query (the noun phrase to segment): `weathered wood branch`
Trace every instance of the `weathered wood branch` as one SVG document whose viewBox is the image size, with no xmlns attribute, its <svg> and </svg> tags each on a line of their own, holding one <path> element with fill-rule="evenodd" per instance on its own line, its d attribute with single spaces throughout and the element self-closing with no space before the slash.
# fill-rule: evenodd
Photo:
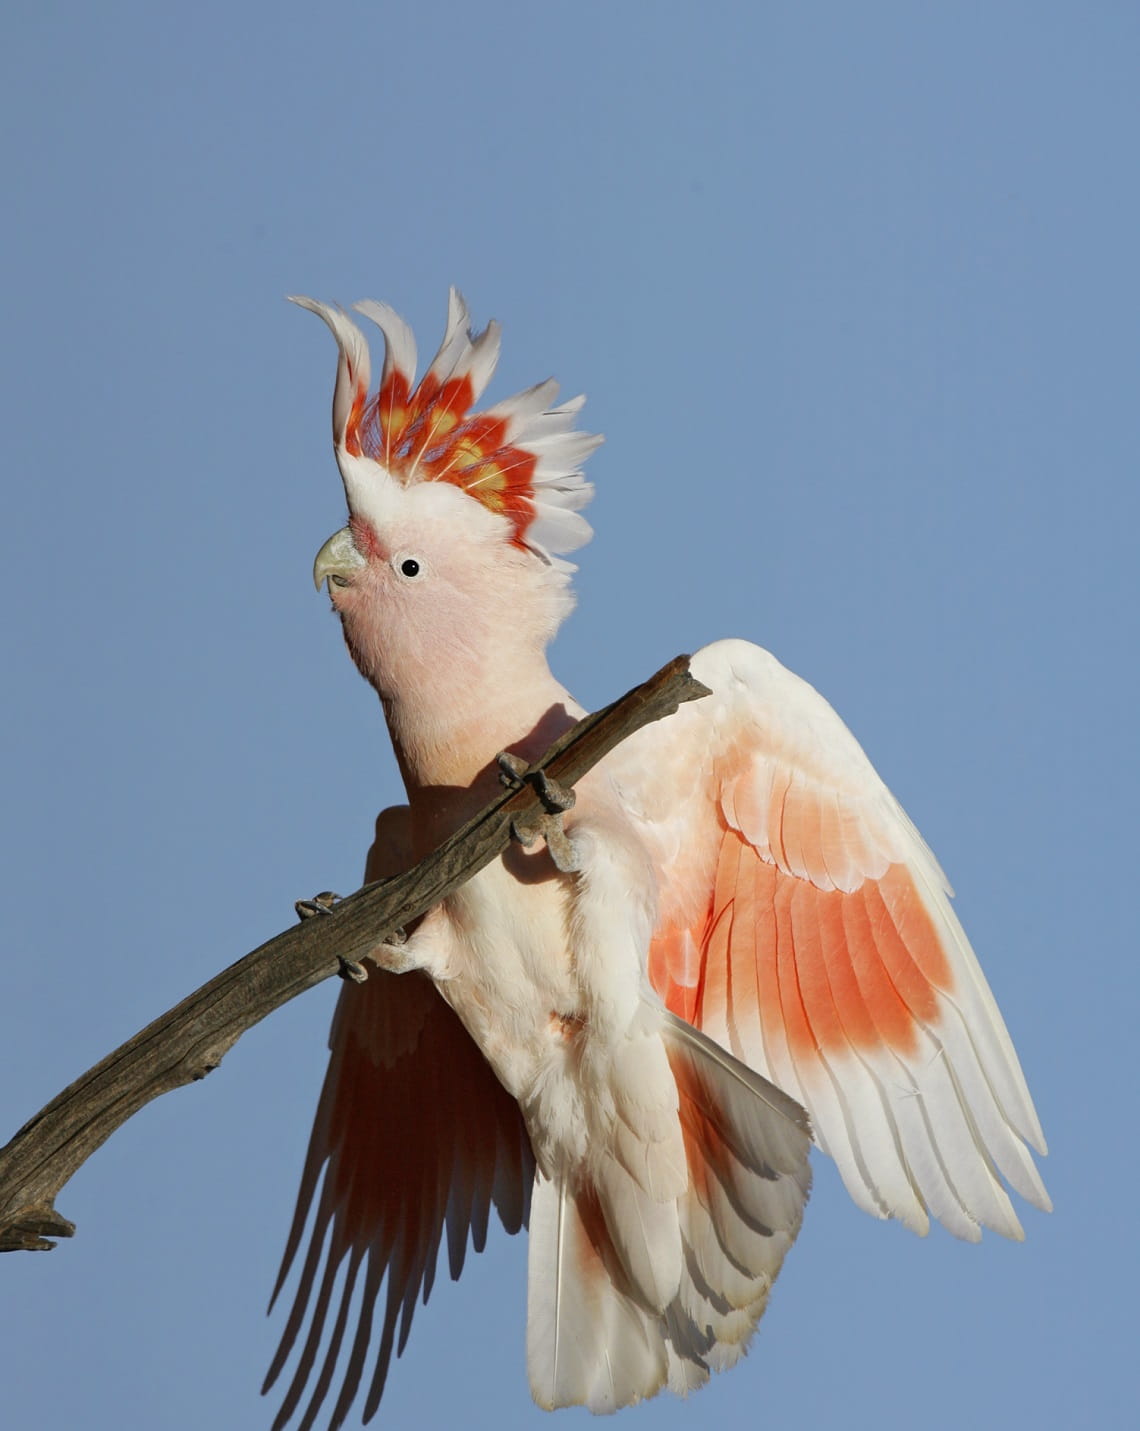
<svg viewBox="0 0 1140 1431">
<path fill-rule="evenodd" d="M 428 857 L 404 874 L 369 885 L 341 901 L 329 917 L 309 918 L 281 933 L 235 963 L 134 1036 L 74 1082 L 31 1119 L 0 1152 L 0 1251 L 50 1249 L 54 1238 L 72 1236 L 75 1227 L 54 1209 L 56 1195 L 84 1161 L 125 1121 L 156 1096 L 206 1076 L 244 1032 L 291 999 L 367 955 L 387 933 L 410 924 L 501 853 L 509 843 L 512 824 L 527 825 L 544 812 L 537 792 L 527 783 L 517 790 L 503 792 Z M 589 715 L 556 741 L 534 767 L 568 789 L 624 738 L 708 691 L 688 673 L 688 657 L 678 657 L 652 678 L 600 712 Z"/>
</svg>

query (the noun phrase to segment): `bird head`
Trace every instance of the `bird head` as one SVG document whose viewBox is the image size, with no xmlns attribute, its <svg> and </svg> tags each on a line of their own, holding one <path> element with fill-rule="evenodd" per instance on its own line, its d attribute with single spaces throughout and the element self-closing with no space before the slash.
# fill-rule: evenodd
<svg viewBox="0 0 1140 1431">
<path fill-rule="evenodd" d="M 501 331 L 495 321 L 474 335 L 462 297 L 452 288 L 444 341 L 423 378 L 415 385 L 416 345 L 410 328 L 389 306 L 371 300 L 354 305 L 384 333 L 385 357 L 378 389 L 370 393 L 370 355 L 364 335 L 344 310 L 303 297 L 291 300 L 321 317 L 336 338 L 339 356 L 333 403 L 333 443 L 348 503 L 349 522 L 323 545 L 315 560 L 314 577 L 318 588 L 326 583 L 356 665 L 386 699 L 421 686 L 428 671 L 445 672 L 452 681 L 542 652 L 573 604 L 568 575 L 575 569 L 559 556 L 588 542 L 592 530 L 579 511 L 593 493 L 580 468 L 602 438 L 572 429 L 583 398 L 556 405 L 558 385 L 551 379 L 481 412 L 473 411 L 497 364 Z"/>
</svg>

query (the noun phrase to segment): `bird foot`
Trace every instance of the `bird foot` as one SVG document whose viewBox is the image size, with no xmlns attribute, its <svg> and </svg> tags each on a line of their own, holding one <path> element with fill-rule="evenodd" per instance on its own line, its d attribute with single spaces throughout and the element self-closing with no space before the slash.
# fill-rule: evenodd
<svg viewBox="0 0 1140 1431">
<path fill-rule="evenodd" d="M 509 789 L 518 790 L 528 783 L 535 790 L 549 814 L 561 814 L 573 807 L 576 799 L 574 790 L 563 787 L 543 769 L 539 768 L 532 771 L 525 760 L 507 752 L 502 752 L 496 758 L 499 767 L 501 783 Z"/>
<path fill-rule="evenodd" d="M 578 871 L 579 863 L 572 843 L 563 826 L 561 812 L 546 812 L 523 822 L 514 820 L 511 825 L 512 835 L 525 847 L 529 848 L 540 838 L 544 840 L 555 867 L 564 874 Z"/>
<path fill-rule="evenodd" d="M 578 863 L 572 844 L 563 827 L 562 815 L 574 806 L 576 797 L 574 791 L 563 787 L 542 769 L 532 771 L 524 760 L 505 751 L 497 756 L 501 782 L 508 788 L 517 790 L 528 784 L 534 789 L 545 808 L 542 814 L 520 821 L 512 821 L 511 834 L 525 847 L 531 847 L 539 838 L 544 839 L 555 866 L 562 872 L 569 873 L 576 871 Z"/>
<path fill-rule="evenodd" d="M 412 967 L 412 962 L 404 955 L 394 952 L 392 958 L 385 957 L 389 951 L 398 951 L 406 943 L 407 935 L 403 929 L 396 929 L 386 935 L 377 950 L 373 961 L 381 967 L 397 972 Z M 295 901 L 295 908 L 301 921 L 315 917 L 332 915 L 343 898 L 332 891 L 324 891 L 307 900 Z M 367 981 L 368 973 L 363 964 L 338 954 L 339 976 L 347 981 L 359 984 Z"/>
</svg>

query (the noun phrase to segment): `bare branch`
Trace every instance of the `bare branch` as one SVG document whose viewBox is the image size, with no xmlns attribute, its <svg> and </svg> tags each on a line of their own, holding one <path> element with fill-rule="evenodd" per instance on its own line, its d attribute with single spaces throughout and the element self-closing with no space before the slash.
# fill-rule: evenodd
<svg viewBox="0 0 1140 1431">
<path fill-rule="evenodd" d="M 158 1095 L 206 1076 L 245 1031 L 292 998 L 368 955 L 386 933 L 410 924 L 501 853 L 509 843 L 512 824 L 526 825 L 544 812 L 538 793 L 528 783 L 495 799 L 428 857 L 404 874 L 369 885 L 337 904 L 331 916 L 305 919 L 245 956 L 142 1030 L 65 1089 L 22 1128 L 0 1152 L 0 1251 L 50 1249 L 55 1238 L 73 1235 L 74 1226 L 54 1210 L 55 1197 L 74 1172 L 121 1124 Z M 709 692 L 688 673 L 688 657 L 679 657 L 605 710 L 588 716 L 557 740 L 534 767 L 568 789 L 629 734 Z"/>
</svg>

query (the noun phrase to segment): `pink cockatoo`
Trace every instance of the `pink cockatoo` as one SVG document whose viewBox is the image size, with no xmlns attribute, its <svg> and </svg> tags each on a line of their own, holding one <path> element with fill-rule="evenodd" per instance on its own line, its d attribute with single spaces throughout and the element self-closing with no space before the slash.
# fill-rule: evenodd
<svg viewBox="0 0 1140 1431">
<path fill-rule="evenodd" d="M 402 1351 L 417 1300 L 429 1294 L 442 1239 L 456 1278 L 469 1242 L 482 1250 L 492 1204 L 509 1232 L 529 1221 L 527 1365 L 537 1403 L 608 1411 L 670 1389 L 688 1392 L 743 1354 L 803 1216 L 810 1137 L 833 1158 L 859 1207 L 925 1233 L 931 1214 L 961 1238 L 1023 1234 L 1002 1179 L 1037 1208 L 1050 1206 L 1028 1148 L 1046 1148 L 1004 1021 L 950 904 L 947 878 L 852 736 L 822 697 L 758 646 L 727 639 L 697 653 L 691 671 L 713 693 L 627 740 L 580 782 L 560 836 L 508 851 L 423 918 L 403 943 L 378 946 L 368 982 L 344 987 L 279 1290 L 312 1214 L 311 1236 L 271 1383 L 300 1339 L 299 1359 L 277 1426 L 308 1399 L 300 1424 L 311 1426 L 343 1363 L 330 1423 L 337 1427 L 366 1378 L 365 1420 L 376 1410 L 393 1351 Z M 558 405 L 553 380 L 474 413 L 499 356 L 499 326 L 471 335 L 464 301 L 453 290 L 444 344 L 417 387 L 412 332 L 385 304 L 355 305 L 383 331 L 387 350 L 378 392 L 371 394 L 368 344 L 343 310 L 298 298 L 330 327 L 339 348 L 332 431 L 350 517 L 316 557 L 356 665 L 379 694 L 409 802 L 380 814 L 366 878 L 399 872 L 435 847 L 496 793 L 501 751 L 530 762 L 584 712 L 550 672 L 544 650 L 573 605 L 566 553 L 589 539 L 581 465 L 600 440 L 572 429 L 582 399 Z"/>
</svg>

